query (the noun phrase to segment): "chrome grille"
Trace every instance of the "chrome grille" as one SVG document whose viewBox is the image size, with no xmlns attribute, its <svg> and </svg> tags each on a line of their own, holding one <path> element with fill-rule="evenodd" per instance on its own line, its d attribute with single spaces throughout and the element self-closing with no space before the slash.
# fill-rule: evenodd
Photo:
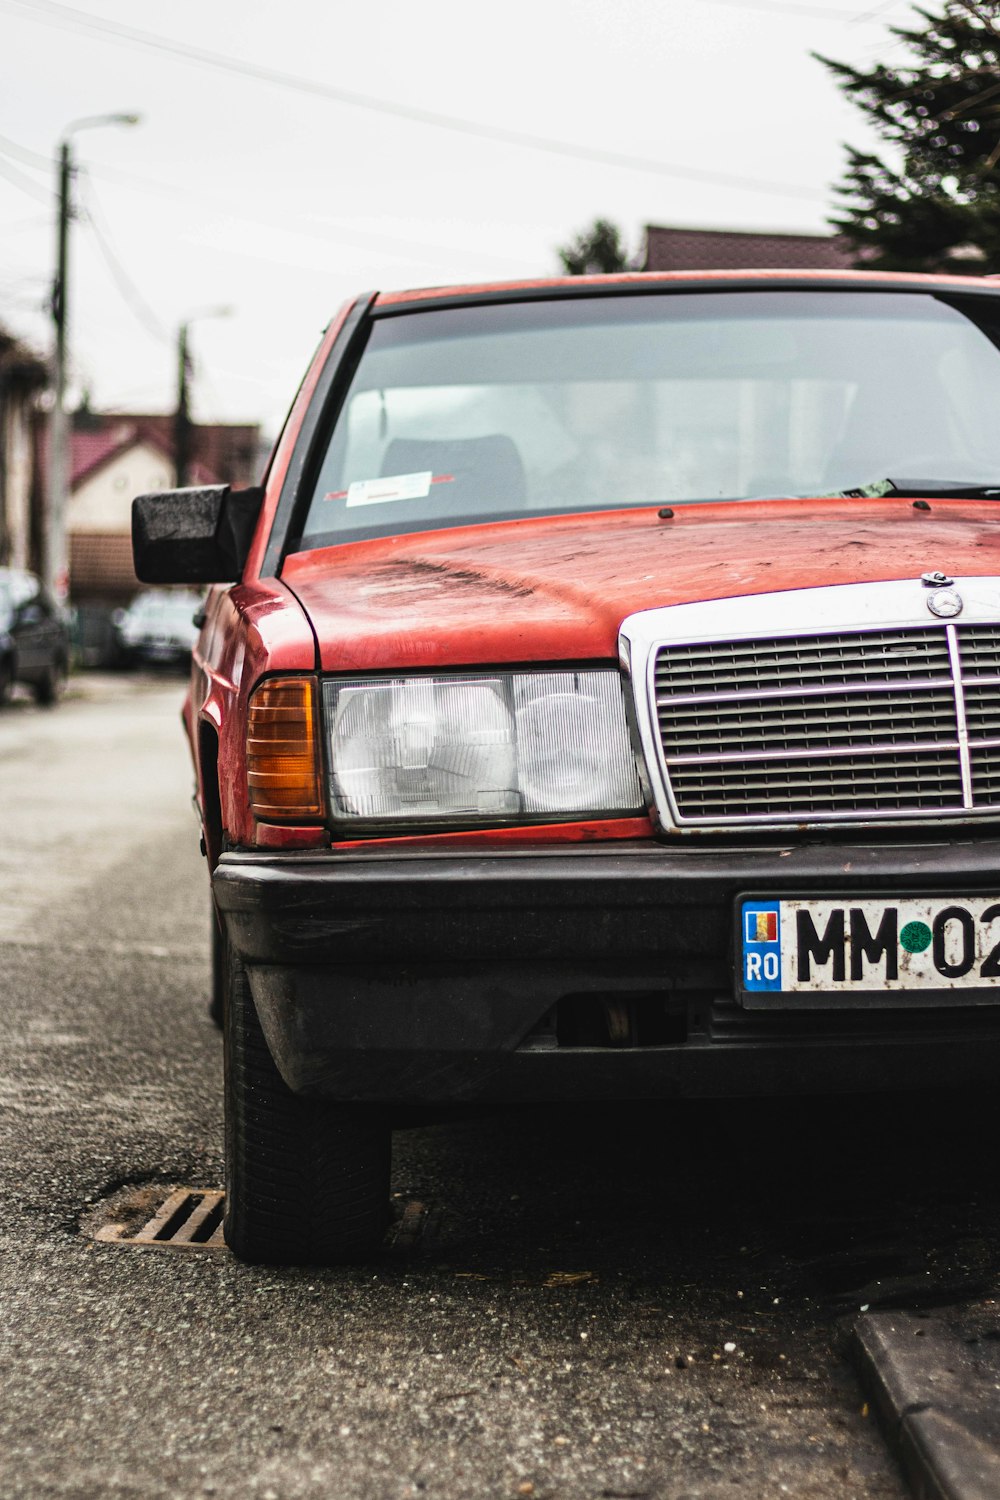
<svg viewBox="0 0 1000 1500">
<path fill-rule="evenodd" d="M 661 681 L 660 660 L 657 664 L 657 693 L 672 696 L 692 693 L 778 689 L 784 692 L 793 687 L 822 687 L 853 683 L 874 684 L 950 673 L 948 645 L 943 628 L 919 632 L 879 631 L 864 635 L 852 633 L 727 642 L 671 647 Z"/>
<path fill-rule="evenodd" d="M 971 749 L 971 765 L 973 792 L 975 805 L 1000 805 L 1000 754 L 995 747 L 988 749 L 981 749 L 974 746 Z"/>
<path fill-rule="evenodd" d="M 932 741 L 956 737 L 956 706 L 951 682 L 921 692 L 907 687 L 876 693 L 862 689 L 851 694 L 826 692 L 809 695 L 794 693 L 773 697 L 723 699 L 712 704 L 671 702 L 660 718 L 665 753 L 674 760 L 690 754 L 701 762 L 707 754 L 785 750 L 834 749 L 840 746 Z"/>
<path fill-rule="evenodd" d="M 963 679 L 985 676 L 1000 680 L 1000 627 L 988 626 L 966 626 L 958 629 Z"/>
<path fill-rule="evenodd" d="M 656 720 L 669 787 L 681 823 L 825 821 L 891 817 L 912 818 L 1000 811 L 1000 626 L 935 625 L 657 646 L 653 676 Z"/>
<path fill-rule="evenodd" d="M 710 768 L 670 770 L 675 796 L 685 818 L 713 821 L 734 816 L 758 819 L 782 815 L 788 818 L 812 818 L 829 814 L 864 815 L 873 811 L 919 811 L 931 805 L 938 809 L 962 809 L 962 776 L 957 752 L 936 750 L 920 756 L 883 757 L 858 755 L 835 759 L 811 757 L 791 762 L 770 758 L 755 765 L 743 764 L 734 778 L 732 766 L 720 763 Z"/>
</svg>

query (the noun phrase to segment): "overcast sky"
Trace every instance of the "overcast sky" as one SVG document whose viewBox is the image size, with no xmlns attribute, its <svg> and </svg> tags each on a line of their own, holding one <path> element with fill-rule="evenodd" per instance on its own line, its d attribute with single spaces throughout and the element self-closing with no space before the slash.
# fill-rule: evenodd
<svg viewBox="0 0 1000 1500">
<path fill-rule="evenodd" d="M 459 0 L 326 0 L 173 0 L 169 7 L 140 0 L 0 0 L 0 324 L 46 350 L 51 332 L 43 310 L 54 259 L 55 146 L 70 121 L 113 111 L 138 111 L 142 124 L 86 130 L 74 136 L 81 214 L 72 229 L 71 332 L 74 377 L 98 408 L 168 410 L 174 400 L 176 327 L 208 309 L 229 305 L 233 316 L 194 322 L 195 412 L 201 420 L 260 420 L 271 433 L 280 422 L 323 326 L 343 299 L 360 290 L 557 272 L 556 247 L 599 214 L 618 221 L 637 250 L 645 223 L 821 231 L 844 163 L 843 142 L 872 145 L 862 116 L 844 100 L 810 50 L 860 64 L 901 55 L 886 27 L 911 20 L 912 6 L 896 0 L 509 0 L 490 8 Z M 542 148 L 561 142 L 580 154 Z"/>
</svg>

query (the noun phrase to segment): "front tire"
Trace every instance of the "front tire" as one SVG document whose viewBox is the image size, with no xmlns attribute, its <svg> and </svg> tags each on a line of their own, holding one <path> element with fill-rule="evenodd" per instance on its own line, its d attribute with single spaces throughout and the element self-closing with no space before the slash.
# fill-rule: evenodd
<svg viewBox="0 0 1000 1500">
<path fill-rule="evenodd" d="M 208 1010 L 211 1021 L 221 1030 L 224 1024 L 227 971 L 225 956 L 225 944 L 218 916 L 213 905 L 210 914 L 210 960 L 211 984 Z"/>
<path fill-rule="evenodd" d="M 227 943 L 225 1038 L 226 1183 L 225 1239 L 236 1256 L 246 1262 L 264 1264 L 332 1264 L 365 1260 L 379 1249 L 388 1222 L 391 1133 L 383 1112 L 370 1106 L 334 1103 L 293 1094 L 278 1073 L 260 1026 L 244 967 Z"/>
<path fill-rule="evenodd" d="M 65 662 L 54 660 L 47 668 L 44 675 L 36 684 L 34 690 L 37 702 L 44 706 L 52 706 L 56 704 L 63 694 L 67 678 L 67 670 Z"/>
</svg>

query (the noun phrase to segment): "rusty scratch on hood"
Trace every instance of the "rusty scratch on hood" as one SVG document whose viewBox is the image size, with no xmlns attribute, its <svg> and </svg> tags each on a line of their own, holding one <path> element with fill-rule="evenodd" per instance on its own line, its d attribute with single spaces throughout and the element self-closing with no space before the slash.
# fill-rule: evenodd
<svg viewBox="0 0 1000 1500">
<path fill-rule="evenodd" d="M 493 592 L 515 597 L 530 597 L 534 591 L 530 585 L 516 583 L 497 575 L 470 568 L 458 568 L 445 563 L 438 563 L 416 558 L 400 558 L 386 562 L 379 571 L 390 579 L 443 582 L 480 591 Z"/>
</svg>

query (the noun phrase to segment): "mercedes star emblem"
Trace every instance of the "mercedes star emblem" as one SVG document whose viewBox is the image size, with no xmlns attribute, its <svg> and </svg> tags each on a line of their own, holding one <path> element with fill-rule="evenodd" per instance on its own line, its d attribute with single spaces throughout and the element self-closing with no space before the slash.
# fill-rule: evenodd
<svg viewBox="0 0 1000 1500">
<path fill-rule="evenodd" d="M 939 618 L 953 618 L 961 612 L 963 607 L 963 601 L 960 594 L 954 588 L 941 588 L 927 597 L 927 604 L 930 611 Z"/>
</svg>

